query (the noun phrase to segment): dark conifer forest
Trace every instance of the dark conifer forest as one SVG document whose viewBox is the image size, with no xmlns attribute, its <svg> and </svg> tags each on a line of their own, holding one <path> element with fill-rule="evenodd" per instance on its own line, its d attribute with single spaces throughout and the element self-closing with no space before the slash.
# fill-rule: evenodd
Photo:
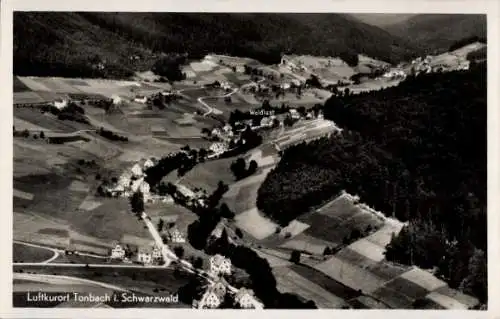
<svg viewBox="0 0 500 319">
<path fill-rule="evenodd" d="M 341 137 L 323 138 L 308 144 L 304 143 L 286 150 L 279 164 L 269 175 L 259 190 L 258 207 L 273 219 L 284 225 L 312 208 L 332 199 L 342 190 L 359 195 L 362 201 L 385 214 L 411 223 L 389 244 L 386 255 L 387 259 L 406 264 L 413 264 L 426 268 L 438 267 L 440 275 L 448 281 L 452 287 L 457 287 L 482 299 L 486 299 L 487 195 L 486 181 L 487 177 L 486 66 L 480 63 L 468 71 L 428 74 L 409 78 L 397 87 L 356 95 L 334 96 L 324 104 L 324 115 L 345 130 Z"/>
</svg>

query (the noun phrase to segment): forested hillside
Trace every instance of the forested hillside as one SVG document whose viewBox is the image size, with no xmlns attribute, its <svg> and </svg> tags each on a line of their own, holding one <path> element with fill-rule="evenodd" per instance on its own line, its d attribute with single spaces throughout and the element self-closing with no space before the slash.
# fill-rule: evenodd
<svg viewBox="0 0 500 319">
<path fill-rule="evenodd" d="M 342 137 L 325 138 L 308 144 L 303 144 L 286 150 L 280 163 L 268 176 L 258 193 L 258 208 L 284 225 L 312 207 L 332 198 L 342 190 L 359 195 L 362 201 L 387 215 L 412 222 L 388 247 L 387 258 L 402 263 L 418 265 L 425 268 L 439 267 L 439 273 L 454 287 L 459 287 L 484 301 L 486 297 L 486 201 L 487 192 L 486 133 L 486 66 L 482 64 L 473 66 L 470 71 L 423 75 L 408 79 L 398 86 L 381 91 L 330 98 L 324 106 L 325 117 L 333 120 L 346 131 Z"/>
<path fill-rule="evenodd" d="M 384 26 L 384 29 L 396 36 L 406 39 L 431 54 L 445 52 L 455 42 L 465 38 L 475 37 L 486 38 L 487 25 L 486 24 L 486 15 L 472 14 L 419 14 L 401 22 L 390 25 Z"/>
<path fill-rule="evenodd" d="M 44 75 L 104 77 L 118 77 L 130 75 L 134 70 L 151 68 L 160 53 L 187 53 L 194 59 L 211 52 L 250 57 L 265 63 L 278 63 L 282 52 L 349 57 L 360 53 L 389 62 L 398 62 L 420 54 L 409 41 L 400 39 L 379 28 L 361 22 L 341 14 L 261 14 L 241 13 L 237 14 L 217 13 L 115 13 L 15 12 L 14 17 L 14 73 L 20 75 Z"/>
</svg>

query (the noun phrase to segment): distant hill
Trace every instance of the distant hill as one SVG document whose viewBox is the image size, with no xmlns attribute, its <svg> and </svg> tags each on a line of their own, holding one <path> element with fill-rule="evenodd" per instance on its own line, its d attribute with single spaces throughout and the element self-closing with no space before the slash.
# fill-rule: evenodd
<svg viewBox="0 0 500 319">
<path fill-rule="evenodd" d="M 413 44 L 431 53 L 447 51 L 453 43 L 465 38 L 475 37 L 486 38 L 486 15 L 464 14 L 419 14 L 408 19 L 391 25 L 384 26 L 384 29 L 395 35 L 413 42 Z"/>
<path fill-rule="evenodd" d="M 135 70 L 148 70 L 161 53 L 189 53 L 191 58 L 198 58 L 210 52 L 223 53 L 254 58 L 266 63 L 276 63 L 283 52 L 346 57 L 362 54 L 385 61 L 394 63 L 419 55 L 420 51 L 408 41 L 392 35 L 381 29 L 364 23 L 342 14 L 265 14 L 243 13 L 234 14 L 220 13 L 216 14 L 182 13 L 117 13 L 15 12 L 14 17 L 14 73 L 20 75 L 102 77 L 122 77 L 131 75 Z"/>
</svg>

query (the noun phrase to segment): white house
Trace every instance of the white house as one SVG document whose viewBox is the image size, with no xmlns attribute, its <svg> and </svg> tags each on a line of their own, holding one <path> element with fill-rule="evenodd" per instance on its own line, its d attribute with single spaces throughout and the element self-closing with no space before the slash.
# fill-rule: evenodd
<svg viewBox="0 0 500 319">
<path fill-rule="evenodd" d="M 122 103 L 122 101 L 121 97 L 117 95 L 114 95 L 112 96 L 113 104 L 117 105 Z"/>
<path fill-rule="evenodd" d="M 145 170 L 149 168 L 154 166 L 155 165 L 153 161 L 151 159 L 147 159 L 143 165 L 143 166 Z"/>
<path fill-rule="evenodd" d="M 190 189 L 181 184 L 177 184 L 176 186 L 179 193 L 185 197 L 189 198 L 193 198 L 196 197 L 196 194 Z"/>
<path fill-rule="evenodd" d="M 226 293 L 226 287 L 223 282 L 219 281 L 217 281 L 210 286 L 209 289 L 218 296 L 219 296 L 219 298 L 223 299 Z"/>
<path fill-rule="evenodd" d="M 253 292 L 252 291 L 245 288 L 240 288 L 242 289 L 239 289 L 234 298 L 236 304 L 238 304 L 241 308 L 246 309 L 251 309 L 255 308 L 255 300 L 253 296 Z"/>
<path fill-rule="evenodd" d="M 143 171 L 140 165 L 136 163 L 132 168 L 131 170 L 132 174 L 136 177 L 139 177 L 143 175 Z"/>
<path fill-rule="evenodd" d="M 280 86 L 281 89 L 286 90 L 290 89 L 291 87 L 290 83 L 282 83 Z"/>
<path fill-rule="evenodd" d="M 136 179 L 138 180 L 131 181 L 130 190 L 134 193 L 138 191 L 139 190 L 142 183 L 142 179 Z"/>
<path fill-rule="evenodd" d="M 273 119 L 270 117 L 263 117 L 260 122 L 260 126 L 267 127 L 269 127 L 273 125 Z"/>
<path fill-rule="evenodd" d="M 164 96 L 171 96 L 175 94 L 175 93 L 169 90 L 170 91 L 163 91 L 160 93 Z"/>
<path fill-rule="evenodd" d="M 217 255 L 213 256 L 210 258 L 209 267 L 209 272 L 215 275 L 215 276 L 227 274 L 228 275 L 232 274 L 231 273 L 231 261 L 227 258 L 226 258 L 221 255 L 217 254 Z"/>
<path fill-rule="evenodd" d="M 162 255 L 161 248 L 159 247 L 155 244 L 152 249 L 152 253 L 151 253 L 153 261 L 154 260 L 158 260 L 162 258 Z"/>
<path fill-rule="evenodd" d="M 224 124 L 223 131 L 227 134 L 232 133 L 232 126 L 228 124 L 226 124 L 225 126 Z"/>
<path fill-rule="evenodd" d="M 67 107 L 68 103 L 69 102 L 65 99 L 58 99 L 53 102 L 54 106 L 60 110 L 66 107 Z"/>
<path fill-rule="evenodd" d="M 296 109 L 290 109 L 290 111 L 289 112 L 293 120 L 294 119 L 300 119 L 300 115 Z"/>
<path fill-rule="evenodd" d="M 201 299 L 198 304 L 198 308 L 201 309 L 215 309 L 219 307 L 221 305 L 222 301 L 214 292 L 210 291 L 206 291 L 203 295 Z"/>
<path fill-rule="evenodd" d="M 130 185 L 130 176 L 127 174 L 122 174 L 119 178 L 117 184 L 123 187 L 126 187 Z"/>
<path fill-rule="evenodd" d="M 226 81 L 222 81 L 220 84 L 222 89 L 226 90 L 231 89 L 231 85 Z"/>
<path fill-rule="evenodd" d="M 171 242 L 176 243 L 185 243 L 186 241 L 183 235 L 178 229 L 175 228 L 168 231 L 168 236 Z"/>
<path fill-rule="evenodd" d="M 153 250 L 149 247 L 140 247 L 138 250 L 136 259 L 138 263 L 139 262 L 148 265 L 146 264 L 151 264 L 153 260 L 152 251 Z"/>
<path fill-rule="evenodd" d="M 148 97 L 139 95 L 135 97 L 134 101 L 138 103 L 145 104 L 147 102 L 147 98 Z"/>
<path fill-rule="evenodd" d="M 125 251 L 123 247 L 119 244 L 115 244 L 117 245 L 112 249 L 111 254 L 111 258 L 114 259 L 123 259 L 125 256 Z"/>
<path fill-rule="evenodd" d="M 205 309 L 213 309 L 218 308 L 224 299 L 227 291 L 225 284 L 221 281 L 217 281 L 212 284 L 208 286 L 200 301 L 198 303 L 198 308 Z"/>
</svg>

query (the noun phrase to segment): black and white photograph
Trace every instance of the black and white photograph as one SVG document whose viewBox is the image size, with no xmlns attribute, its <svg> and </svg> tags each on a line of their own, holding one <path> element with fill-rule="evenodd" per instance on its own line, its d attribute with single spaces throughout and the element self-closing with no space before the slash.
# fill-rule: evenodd
<svg viewBox="0 0 500 319">
<path fill-rule="evenodd" d="M 211 309 L 398 309 L 487 311 L 491 305 L 488 296 L 488 95 L 487 13 L 427 13 L 423 8 L 421 13 L 295 12 L 199 12 L 70 11 L 16 10 L 12 12 L 12 180 L 12 243 L 12 286 L 12 308 Z"/>
</svg>

